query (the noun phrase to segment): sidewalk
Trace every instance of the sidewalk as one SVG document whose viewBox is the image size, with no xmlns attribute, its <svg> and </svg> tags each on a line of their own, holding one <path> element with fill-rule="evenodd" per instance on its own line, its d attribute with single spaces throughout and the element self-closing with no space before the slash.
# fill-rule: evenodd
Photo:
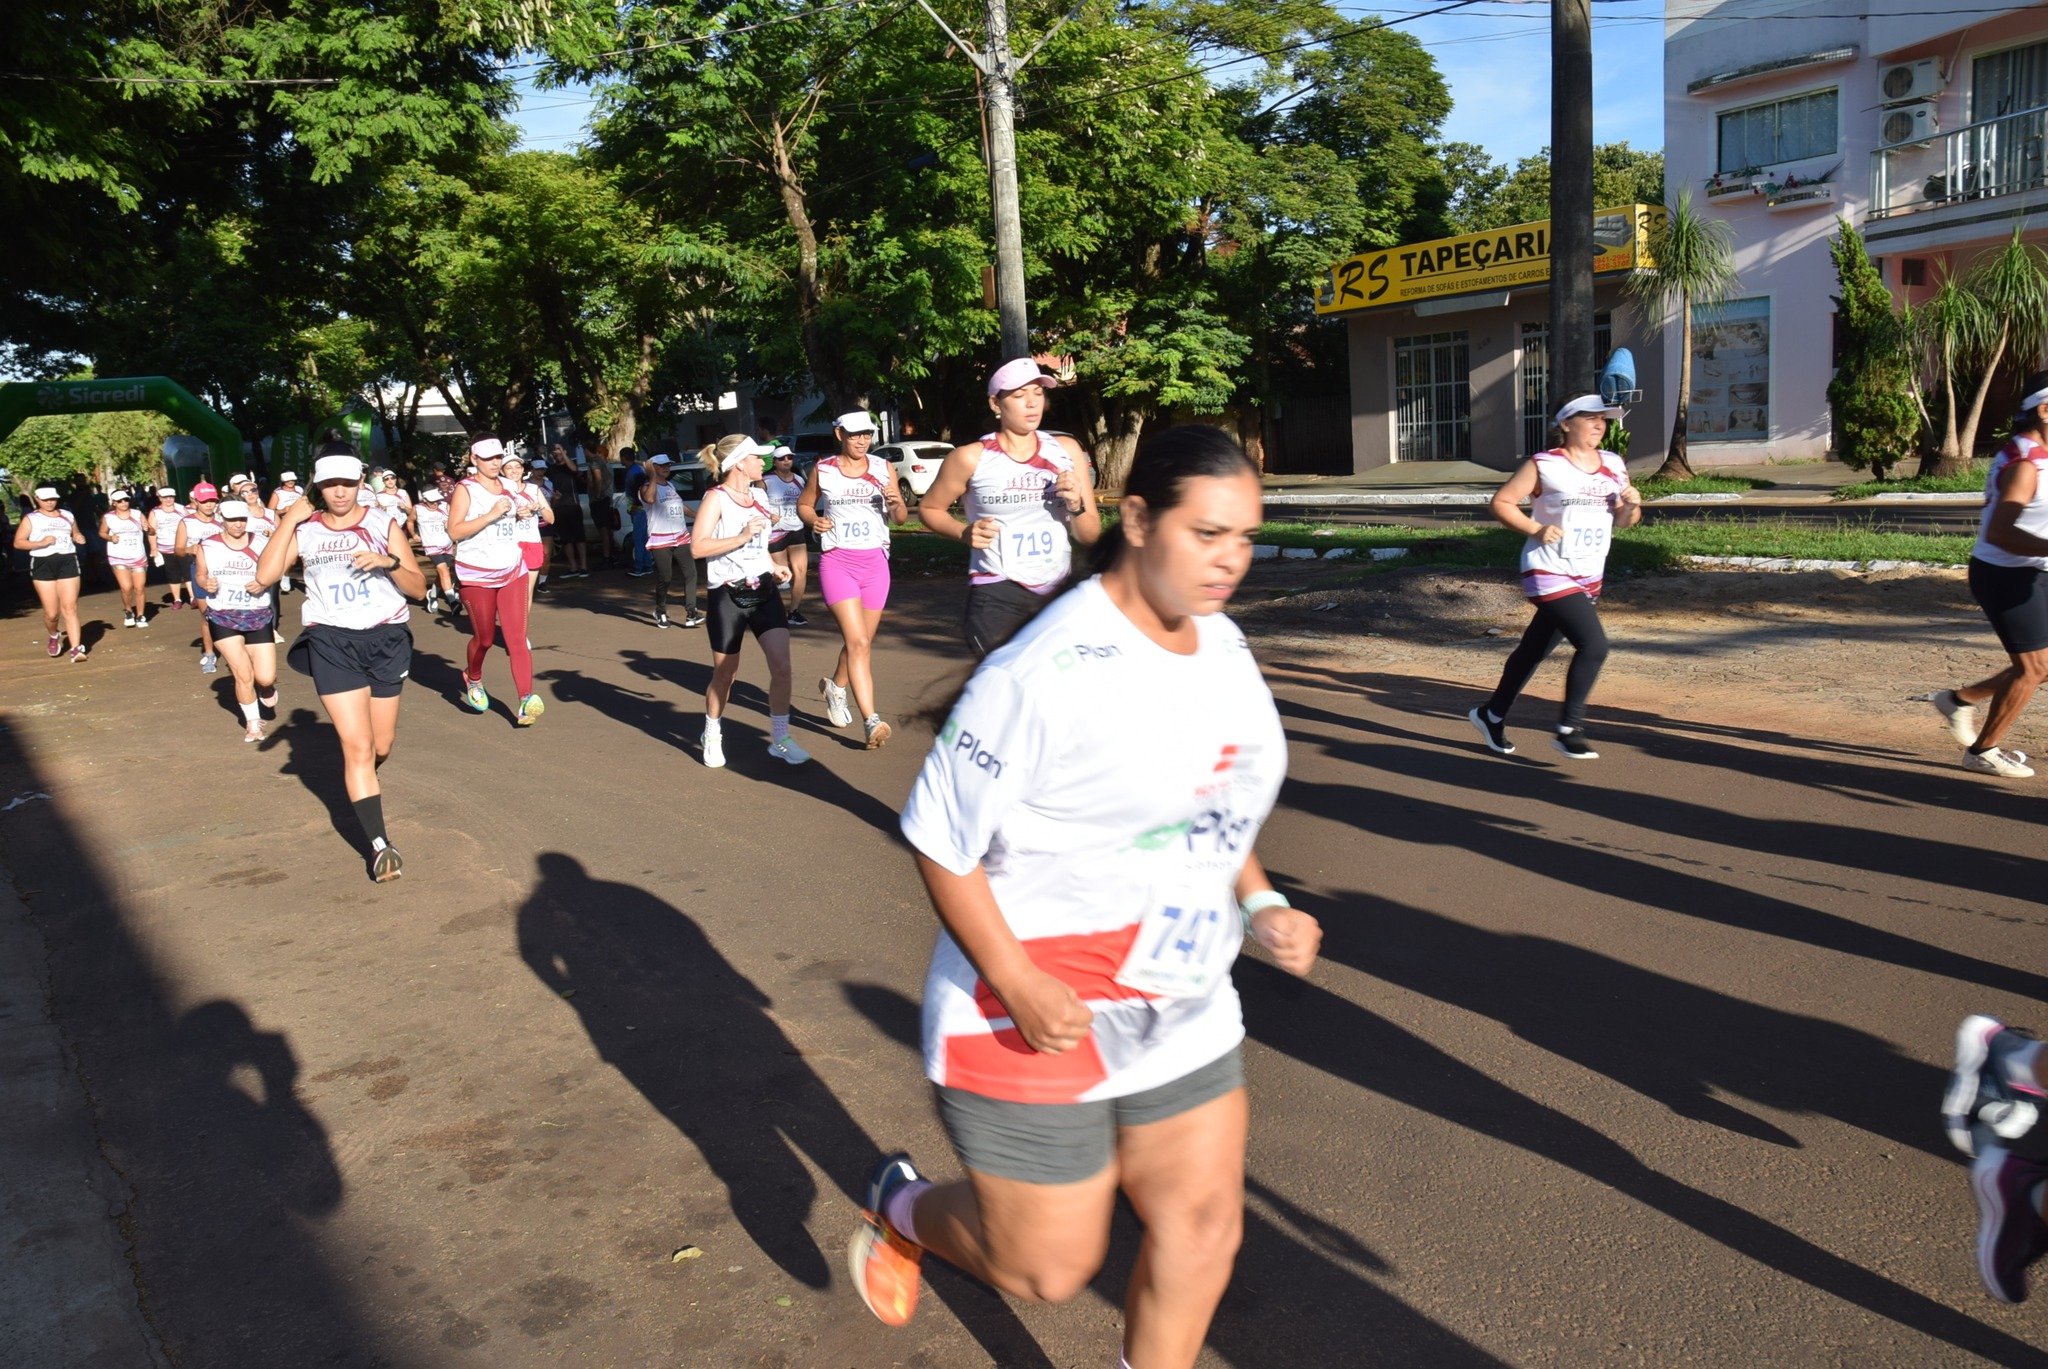
<svg viewBox="0 0 2048 1369">
<path fill-rule="evenodd" d="M 127 1204 L 127 1188 L 99 1153 L 87 1098 L 46 1008 L 46 947 L 10 882 L 0 879 L 0 1114 L 9 1119 L 0 1134 L 0 1225 L 8 1234 L 5 1260 L 0 1262 L 0 1340 L 9 1369 L 157 1369 L 164 1364 L 138 1305 L 136 1284 L 117 1219 Z"/>
<path fill-rule="evenodd" d="M 1305 507 L 1485 505 L 1507 473 L 1472 462 L 1397 462 L 1362 473 L 1342 475 L 1268 475 L 1263 482 L 1268 505 Z M 1889 494 L 1866 500 L 1838 501 L 1832 496 L 1841 487 L 1866 479 L 1868 475 L 1835 461 L 1777 464 L 1695 465 L 1695 474 L 1769 481 L 1772 487 L 1740 492 L 1668 495 L 1650 504 L 1732 504 L 1761 509 L 1822 506 L 1845 509 L 1884 507 L 1904 503 L 1969 506 L 1982 502 L 1979 494 Z M 1663 463 L 1661 454 L 1630 461 L 1631 474 L 1638 480 L 1648 477 Z"/>
</svg>

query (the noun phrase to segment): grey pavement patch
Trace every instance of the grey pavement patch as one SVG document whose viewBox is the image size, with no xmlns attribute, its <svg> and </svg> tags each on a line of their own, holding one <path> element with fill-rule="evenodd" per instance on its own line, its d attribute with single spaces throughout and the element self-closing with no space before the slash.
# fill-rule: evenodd
<svg viewBox="0 0 2048 1369">
<path fill-rule="evenodd" d="M 1981 492 L 1906 492 L 1895 491 L 1881 493 L 1871 496 L 1870 502 L 1894 502 L 1944 504 L 1968 506 L 1982 504 L 1985 498 Z"/>
<path fill-rule="evenodd" d="M 0 1138 L 0 1229 L 7 1233 L 5 1258 L 0 1260 L 0 1340 L 8 1369 L 130 1369 L 166 1366 L 139 1306 L 134 1274 L 117 1218 L 132 1196 L 100 1155 L 87 1097 L 47 1010 L 45 945 L 12 887 L 0 881 L 0 1113 L 9 1118 Z"/>
<path fill-rule="evenodd" d="M 1321 493 L 1268 493 L 1263 500 L 1268 505 L 1321 506 L 1360 505 L 1483 505 L 1491 503 L 1491 492 L 1424 489 L 1383 492 L 1332 491 Z"/>
<path fill-rule="evenodd" d="M 1875 572 L 1905 569 L 1933 569 L 1964 570 L 1966 566 L 1955 564 L 1879 559 L 1865 561 L 1747 556 L 1723 556 L 1691 555 L 1686 558 L 1689 563 L 1710 566 L 1736 567 L 1766 571 L 1828 571 Z"/>
<path fill-rule="evenodd" d="M 1684 492 L 1662 496 L 1645 502 L 1654 505 L 1682 503 L 1727 502 L 1740 501 L 1744 496 L 1739 492 Z"/>
</svg>

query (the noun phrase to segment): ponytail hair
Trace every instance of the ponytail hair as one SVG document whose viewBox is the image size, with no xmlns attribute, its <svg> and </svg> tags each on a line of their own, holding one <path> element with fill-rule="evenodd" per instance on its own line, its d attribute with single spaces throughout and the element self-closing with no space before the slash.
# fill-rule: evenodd
<svg viewBox="0 0 2048 1369">
<path fill-rule="evenodd" d="M 714 483 L 725 478 L 722 463 L 731 453 L 753 440 L 744 434 L 728 434 L 718 440 L 699 449 L 696 454 L 698 462 L 709 474 Z"/>
<path fill-rule="evenodd" d="M 1244 473 L 1258 478 L 1258 467 L 1236 438 L 1221 428 L 1199 424 L 1179 424 L 1156 430 L 1141 442 L 1124 484 L 1124 499 L 1141 499 L 1149 517 L 1155 518 L 1177 507 L 1184 500 L 1189 482 L 1197 478 L 1230 478 Z M 909 717 L 936 730 L 946 723 L 977 666 L 944 682 Z M 1089 567 L 1091 576 L 1111 572 L 1132 550 L 1121 518 L 1105 529 L 1092 548 Z M 1056 600 L 1078 587 L 1078 582 L 1058 595 L 1048 596 L 1010 632 L 1012 637 Z M 991 644 L 991 653 L 1003 643 Z"/>
</svg>

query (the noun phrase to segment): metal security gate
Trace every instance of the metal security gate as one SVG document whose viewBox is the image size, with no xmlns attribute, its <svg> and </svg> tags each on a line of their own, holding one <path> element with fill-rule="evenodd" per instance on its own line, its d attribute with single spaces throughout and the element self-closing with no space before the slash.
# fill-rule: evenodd
<svg viewBox="0 0 2048 1369">
<path fill-rule="evenodd" d="M 1394 347 L 1397 430 L 1396 458 L 1402 461 L 1471 460 L 1469 358 L 1468 334 L 1460 330 L 1395 340 Z"/>
</svg>

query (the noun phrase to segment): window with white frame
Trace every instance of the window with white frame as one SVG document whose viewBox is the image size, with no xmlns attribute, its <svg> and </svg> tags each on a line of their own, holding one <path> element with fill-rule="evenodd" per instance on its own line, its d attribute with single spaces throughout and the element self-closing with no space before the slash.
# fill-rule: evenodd
<svg viewBox="0 0 2048 1369">
<path fill-rule="evenodd" d="M 1470 374 L 1468 333 L 1459 330 L 1394 340 L 1397 461 L 1471 459 L 1470 410 Z"/>
<path fill-rule="evenodd" d="M 1829 88 L 1721 113 L 1718 117 L 1718 172 L 1736 172 L 1835 153 L 1839 145 L 1839 90 Z"/>
</svg>

